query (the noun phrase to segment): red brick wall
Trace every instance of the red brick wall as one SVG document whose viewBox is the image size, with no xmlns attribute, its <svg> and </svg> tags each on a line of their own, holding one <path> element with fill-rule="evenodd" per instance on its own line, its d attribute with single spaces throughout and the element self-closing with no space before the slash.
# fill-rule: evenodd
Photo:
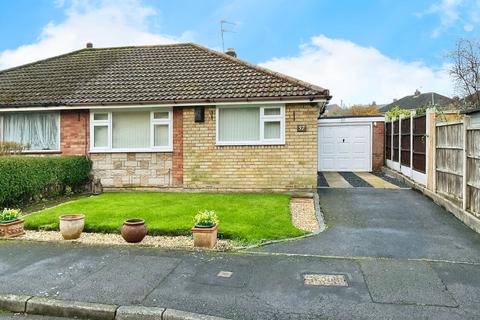
<svg viewBox="0 0 480 320">
<path fill-rule="evenodd" d="M 178 107 L 174 108 L 173 115 L 173 146 L 172 169 L 172 181 L 174 186 L 179 186 L 183 185 L 183 107 Z"/>
<path fill-rule="evenodd" d="M 76 111 L 64 110 L 66 111 L 61 111 L 60 128 L 61 133 L 60 144 L 62 155 L 84 155 L 88 153 L 89 127 L 89 110 L 74 110 Z"/>
<path fill-rule="evenodd" d="M 385 127 L 385 123 L 378 121 L 373 123 L 372 128 L 373 128 L 372 141 L 373 139 L 372 146 L 372 158 L 373 170 L 380 170 L 384 163 L 384 151 L 385 131 L 384 133 Z"/>
</svg>

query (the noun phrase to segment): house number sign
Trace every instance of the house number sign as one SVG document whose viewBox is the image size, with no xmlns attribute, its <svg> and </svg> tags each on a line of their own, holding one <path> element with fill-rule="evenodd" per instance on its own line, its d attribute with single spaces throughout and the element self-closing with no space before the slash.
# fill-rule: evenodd
<svg viewBox="0 0 480 320">
<path fill-rule="evenodd" d="M 307 130 L 307 126 L 303 124 L 299 125 L 297 125 L 297 132 L 306 132 Z"/>
</svg>

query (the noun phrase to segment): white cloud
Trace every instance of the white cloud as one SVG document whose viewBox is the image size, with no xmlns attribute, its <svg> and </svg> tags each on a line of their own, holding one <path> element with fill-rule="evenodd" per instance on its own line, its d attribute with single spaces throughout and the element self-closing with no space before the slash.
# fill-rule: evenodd
<svg viewBox="0 0 480 320">
<path fill-rule="evenodd" d="M 439 14 L 440 18 L 440 25 L 432 31 L 432 37 L 438 37 L 442 31 L 447 29 L 458 21 L 460 17 L 459 11 L 459 7 L 463 2 L 463 0 L 443 0 L 438 3 L 434 4 L 427 10 L 426 14 Z"/>
<path fill-rule="evenodd" d="M 466 32 L 470 32 L 474 30 L 474 25 L 478 23 L 480 18 L 480 0 L 442 0 L 430 6 L 425 12 L 418 14 L 420 18 L 426 15 L 439 15 L 440 23 L 432 32 L 432 37 L 435 38 L 439 36 L 444 32 L 452 28 L 458 27 L 463 29 Z"/>
<path fill-rule="evenodd" d="M 59 23 L 50 22 L 46 25 L 35 43 L 23 45 L 17 48 L 0 52 L 0 70 L 79 49 L 83 48 L 87 42 L 92 42 L 95 47 L 102 47 L 128 45 L 157 44 L 173 43 L 191 37 L 188 32 L 178 38 L 149 31 L 149 20 L 156 17 L 157 13 L 153 8 L 143 5 L 140 0 L 124 0 L 120 1 L 110 0 L 85 0 L 79 1 L 73 0 L 65 10 L 66 19 Z M 64 0 L 57 0 L 56 5 L 61 7 L 66 5 Z"/>
<path fill-rule="evenodd" d="M 469 32 L 473 31 L 474 29 L 474 25 L 472 24 L 465 24 L 463 28 L 464 28 L 464 31 Z"/>
<path fill-rule="evenodd" d="M 406 62 L 390 58 L 384 55 L 376 49 L 371 47 L 363 47 L 346 40 L 332 39 L 322 35 L 312 38 L 310 44 L 302 45 L 300 53 L 296 56 L 275 58 L 261 64 L 265 67 L 306 81 L 329 89 L 333 97 L 332 101 L 338 104 L 341 100 L 348 105 L 359 103 L 365 104 L 374 101 L 378 103 L 389 103 L 394 99 L 413 94 L 417 88 L 424 92 L 433 91 L 443 94 L 450 95 L 452 91 L 452 86 L 447 73 L 443 70 L 437 70 L 429 67 L 418 61 Z"/>
</svg>

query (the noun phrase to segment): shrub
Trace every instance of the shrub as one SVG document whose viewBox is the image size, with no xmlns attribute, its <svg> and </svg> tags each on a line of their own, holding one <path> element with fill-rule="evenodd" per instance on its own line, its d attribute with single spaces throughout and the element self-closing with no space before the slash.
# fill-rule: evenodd
<svg viewBox="0 0 480 320">
<path fill-rule="evenodd" d="M 210 227 L 214 225 L 219 223 L 219 220 L 215 212 L 216 211 L 212 211 L 204 210 L 206 211 L 202 211 L 198 212 L 194 219 L 195 225 L 195 226 L 206 227 Z"/>
<path fill-rule="evenodd" d="M 5 142 L 0 141 L 0 156 L 5 155 L 10 155 L 17 154 L 24 150 L 25 146 L 19 143 L 13 142 L 3 141 Z"/>
<path fill-rule="evenodd" d="M 8 209 L 6 208 L 2 210 L 4 211 L 0 211 L 0 222 L 18 220 L 20 216 L 20 210 L 16 209 Z"/>
<path fill-rule="evenodd" d="M 0 157 L 0 207 L 23 204 L 32 201 L 37 201 L 45 197 L 50 197 L 59 195 L 64 193 L 66 186 L 70 186 L 74 191 L 78 191 L 88 180 L 91 169 L 91 162 L 88 158 L 81 156 L 24 157 L 14 156 L 10 157 Z"/>
<path fill-rule="evenodd" d="M 390 111 L 386 112 L 386 115 L 389 120 L 396 119 L 400 118 L 402 116 L 406 117 L 410 116 L 411 112 L 408 110 L 400 109 L 400 107 L 396 106 L 394 106 Z"/>
</svg>

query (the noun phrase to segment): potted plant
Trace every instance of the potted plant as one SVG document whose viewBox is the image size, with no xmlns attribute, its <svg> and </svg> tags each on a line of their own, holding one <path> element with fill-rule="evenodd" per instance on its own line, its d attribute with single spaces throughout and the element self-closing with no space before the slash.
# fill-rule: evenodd
<svg viewBox="0 0 480 320">
<path fill-rule="evenodd" d="M 69 240 L 78 239 L 81 235 L 83 231 L 84 227 L 84 214 L 68 214 L 60 216 L 60 223 L 59 225 L 61 234 L 65 240 Z"/>
<path fill-rule="evenodd" d="M 129 243 L 138 243 L 143 240 L 147 233 L 147 228 L 143 219 L 130 219 L 125 221 L 121 230 L 121 234 L 125 241 Z"/>
<path fill-rule="evenodd" d="M 217 241 L 217 230 L 219 221 L 217 216 L 215 212 L 213 211 L 204 210 L 197 213 L 194 219 L 195 224 L 192 230 L 194 241 L 194 246 L 197 247 L 213 248 Z"/>
<path fill-rule="evenodd" d="M 0 213 L 0 238 L 9 238 L 19 236 L 24 234 L 24 220 L 20 218 L 20 210 L 16 209 L 9 209 L 5 208 Z"/>
</svg>

